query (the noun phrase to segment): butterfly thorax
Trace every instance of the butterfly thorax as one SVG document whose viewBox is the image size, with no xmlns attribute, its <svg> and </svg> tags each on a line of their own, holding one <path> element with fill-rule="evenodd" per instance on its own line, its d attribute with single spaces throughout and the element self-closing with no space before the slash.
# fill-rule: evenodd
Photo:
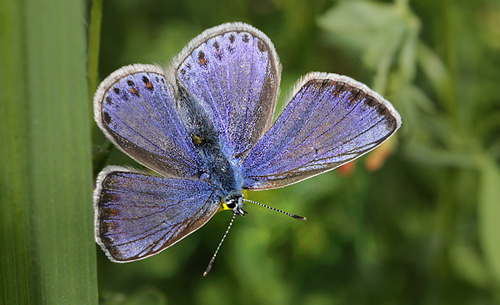
<svg viewBox="0 0 500 305">
<path fill-rule="evenodd" d="M 216 190 L 222 201 L 230 207 L 237 214 L 242 214 L 246 213 L 242 209 L 243 202 L 242 187 L 242 180 L 239 167 L 233 165 L 230 161 L 230 153 L 224 151 L 224 147 L 220 138 L 220 131 L 217 130 L 210 116 L 199 101 L 187 92 L 181 89 L 178 104 L 179 113 L 181 118 L 195 148 L 204 164 L 202 169 L 199 174 L 199 178 L 216 186 Z"/>
</svg>

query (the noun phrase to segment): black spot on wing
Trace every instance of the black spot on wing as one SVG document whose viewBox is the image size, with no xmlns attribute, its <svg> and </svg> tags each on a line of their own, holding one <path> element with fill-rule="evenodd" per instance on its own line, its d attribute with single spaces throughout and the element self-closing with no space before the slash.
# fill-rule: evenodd
<svg viewBox="0 0 500 305">
<path fill-rule="evenodd" d="M 200 64 L 200 65 L 205 66 L 206 66 L 208 61 L 205 56 L 205 53 L 201 51 L 200 51 L 198 55 L 198 60 Z"/>
<path fill-rule="evenodd" d="M 362 90 L 358 88 L 345 83 L 341 83 L 341 86 L 335 91 L 341 92 L 343 91 L 352 93 L 348 101 L 352 104 L 362 101 L 364 102 L 364 104 L 370 108 L 375 108 L 379 116 L 383 116 L 391 130 L 395 129 L 397 125 L 397 120 L 387 107 L 379 100 L 375 97 L 366 93 Z"/>
<path fill-rule="evenodd" d="M 143 81 L 145 85 L 148 90 L 153 90 L 154 88 L 152 84 L 149 79 L 145 76 L 143 76 L 142 81 Z"/>
<path fill-rule="evenodd" d="M 103 112 L 103 119 L 105 123 L 109 125 L 111 121 L 111 118 L 108 112 Z"/>
<path fill-rule="evenodd" d="M 267 51 L 267 47 L 263 41 L 259 40 L 258 41 L 258 48 L 260 52 L 265 52 Z"/>
<path fill-rule="evenodd" d="M 222 60 L 222 49 L 221 51 L 220 46 L 218 42 L 216 40 L 213 44 L 213 46 L 215 49 L 215 54 L 219 60 Z"/>
</svg>

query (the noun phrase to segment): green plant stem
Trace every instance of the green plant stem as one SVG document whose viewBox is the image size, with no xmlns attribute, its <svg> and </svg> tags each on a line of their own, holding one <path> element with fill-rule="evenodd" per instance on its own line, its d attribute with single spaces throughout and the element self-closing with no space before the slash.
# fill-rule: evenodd
<svg viewBox="0 0 500 305">
<path fill-rule="evenodd" d="M 90 125 L 88 109 L 88 89 L 86 77 L 86 45 L 83 1 L 50 0 L 46 1 L 25 0 L 13 1 L 1 0 L 0 5 L 1 9 L 1 79 L 5 82 L 0 94 L 1 105 L 0 136 L 2 140 L 0 152 L 0 249 L 0 267 L 1 275 L 0 304 L 97 304 L 97 284 L 95 250 L 93 239 L 92 185 L 90 151 Z"/>
<path fill-rule="evenodd" d="M 101 26 L 102 16 L 102 7 L 103 3 L 102 0 L 92 0 L 92 6 L 90 16 L 89 36 L 88 57 L 88 64 L 89 86 L 89 97 L 92 97 L 98 85 L 99 81 L 98 69 L 99 61 L 100 39 Z"/>
</svg>

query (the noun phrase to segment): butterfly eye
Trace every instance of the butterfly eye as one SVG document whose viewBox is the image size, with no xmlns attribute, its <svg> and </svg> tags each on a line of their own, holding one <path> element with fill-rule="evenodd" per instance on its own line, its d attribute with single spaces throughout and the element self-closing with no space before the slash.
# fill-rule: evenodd
<svg viewBox="0 0 500 305">
<path fill-rule="evenodd" d="M 236 206 L 236 204 L 234 200 L 230 200 L 232 201 L 226 202 L 227 207 L 231 209 L 234 209 Z"/>
<path fill-rule="evenodd" d="M 226 206 L 230 209 L 236 214 L 242 216 L 243 216 L 247 213 L 243 209 L 243 198 L 244 198 L 242 193 L 238 191 L 234 191 L 236 192 L 231 192 L 227 197 L 223 199 Z"/>
</svg>

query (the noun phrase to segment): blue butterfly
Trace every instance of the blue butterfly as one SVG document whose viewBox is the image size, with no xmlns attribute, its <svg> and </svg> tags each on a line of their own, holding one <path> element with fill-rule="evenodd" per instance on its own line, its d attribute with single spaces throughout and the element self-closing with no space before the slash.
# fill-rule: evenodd
<svg viewBox="0 0 500 305">
<path fill-rule="evenodd" d="M 137 64 L 123 67 L 113 73 L 101 83 L 94 97 L 95 120 L 102 131 L 122 151 L 157 174 L 139 172 L 116 166 L 108 166 L 98 176 L 94 196 L 96 241 L 113 262 L 130 262 L 151 256 L 173 245 L 205 224 L 221 209 L 231 209 L 235 215 L 245 215 L 243 190 L 262 190 L 284 187 L 336 168 L 372 150 L 390 137 L 401 126 L 401 117 L 389 102 L 363 84 L 345 76 L 313 72 L 302 77 L 293 88 L 290 100 L 276 121 L 272 122 L 280 88 L 281 67 L 278 56 L 270 39 L 260 31 L 249 25 L 241 23 L 228 23 L 207 30 L 190 42 L 166 70 L 158 66 Z"/>
</svg>

